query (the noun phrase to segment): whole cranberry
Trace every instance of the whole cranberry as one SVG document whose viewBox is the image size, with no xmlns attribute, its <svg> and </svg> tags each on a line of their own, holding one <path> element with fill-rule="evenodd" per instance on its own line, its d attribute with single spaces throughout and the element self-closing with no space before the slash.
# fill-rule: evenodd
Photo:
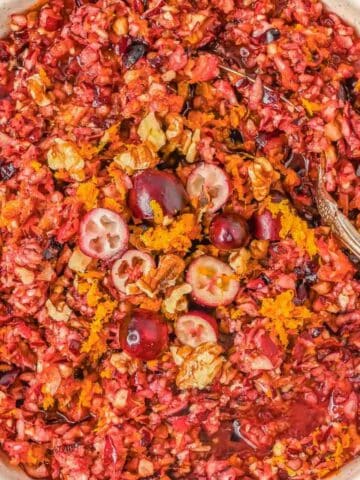
<svg viewBox="0 0 360 480">
<path fill-rule="evenodd" d="M 251 224 L 254 237 L 260 240 L 265 240 L 276 241 L 280 240 L 280 236 L 281 224 L 278 216 L 273 216 L 269 210 L 265 209 L 262 213 L 257 213 L 253 215 Z"/>
<path fill-rule="evenodd" d="M 232 213 L 220 214 L 215 217 L 210 224 L 209 235 L 211 243 L 220 249 L 229 250 L 239 248 L 245 245 L 249 239 L 249 235 L 247 222 L 239 215 Z"/>
<path fill-rule="evenodd" d="M 131 356 L 145 361 L 155 359 L 166 348 L 168 341 L 168 329 L 166 324 L 160 315 L 154 312 L 142 309 L 136 309 L 122 326 L 120 333 L 120 341 L 122 349 Z"/>
<path fill-rule="evenodd" d="M 152 220 L 154 216 L 153 208 L 150 203 L 153 200 L 159 204 L 164 214 L 169 216 L 173 216 L 180 212 L 185 206 L 187 202 L 187 195 L 183 186 L 177 177 L 169 172 L 152 169 L 148 169 L 133 177 L 133 187 L 130 191 L 129 196 L 129 205 L 134 217 L 144 220 Z"/>
</svg>

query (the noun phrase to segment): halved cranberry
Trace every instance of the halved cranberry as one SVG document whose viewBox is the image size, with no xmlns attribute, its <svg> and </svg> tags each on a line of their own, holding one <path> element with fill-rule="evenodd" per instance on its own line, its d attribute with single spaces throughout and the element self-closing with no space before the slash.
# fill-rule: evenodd
<svg viewBox="0 0 360 480">
<path fill-rule="evenodd" d="M 125 294 L 130 293 L 129 288 L 140 278 L 144 275 L 150 272 L 151 269 L 155 267 L 155 263 L 152 257 L 147 253 L 135 249 L 133 250 L 129 250 L 119 259 L 113 264 L 112 271 L 112 279 L 115 286 L 120 292 Z"/>
<path fill-rule="evenodd" d="M 199 345 L 206 342 L 217 343 L 218 329 L 216 321 L 213 317 L 201 311 L 191 311 L 179 317 L 175 326 L 175 333 L 182 344 L 195 348 Z"/>
<path fill-rule="evenodd" d="M 133 187 L 130 191 L 129 196 L 129 206 L 135 218 L 146 220 L 152 220 L 154 216 L 153 210 L 150 204 L 152 200 L 156 201 L 162 209 L 163 213 L 169 216 L 173 216 L 180 212 L 185 206 L 187 202 L 187 196 L 184 188 L 178 178 L 174 175 L 168 172 L 149 169 L 136 175 L 133 179 Z"/>
<path fill-rule="evenodd" d="M 249 238 L 248 227 L 246 221 L 238 215 L 233 213 L 227 214 L 220 214 L 215 217 L 210 224 L 209 235 L 210 241 L 219 249 L 227 250 L 239 248 L 245 245 Z"/>
<path fill-rule="evenodd" d="M 152 311 L 141 309 L 135 309 L 132 313 L 128 320 L 122 325 L 120 332 L 120 340 L 123 350 L 133 357 L 143 360 L 151 360 L 157 358 L 161 352 L 165 349 L 168 343 L 168 329 L 166 324 L 160 315 Z"/>
<path fill-rule="evenodd" d="M 230 194 L 230 183 L 227 174 L 218 166 L 211 164 L 202 163 L 192 171 L 187 182 L 187 191 L 191 200 L 195 202 L 198 207 L 202 208 L 206 207 L 208 212 L 213 213 L 220 209 L 226 202 Z"/>
<path fill-rule="evenodd" d="M 96 208 L 87 213 L 80 223 L 80 242 L 79 246 L 83 253 L 93 258 L 102 259 L 108 259 L 122 252 L 127 248 L 129 236 L 127 225 L 120 215 L 113 211 L 105 208 Z"/>
<path fill-rule="evenodd" d="M 239 289 L 239 282 L 235 279 L 233 270 L 225 263 L 212 256 L 204 255 L 191 262 L 187 274 L 187 281 L 192 287 L 192 295 L 195 301 L 200 304 L 205 306 L 214 307 L 221 305 L 229 305 L 235 298 Z"/>
<path fill-rule="evenodd" d="M 257 213 L 253 215 L 252 222 L 252 226 L 253 234 L 256 239 L 265 240 L 276 241 L 280 241 L 280 235 L 281 225 L 279 217 L 274 217 L 269 210 L 265 209 L 262 213 Z"/>
</svg>

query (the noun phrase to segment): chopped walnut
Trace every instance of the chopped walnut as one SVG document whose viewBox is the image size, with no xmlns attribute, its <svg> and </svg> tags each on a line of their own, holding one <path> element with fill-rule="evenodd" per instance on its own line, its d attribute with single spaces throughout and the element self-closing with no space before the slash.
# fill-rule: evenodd
<svg viewBox="0 0 360 480">
<path fill-rule="evenodd" d="M 258 260 L 264 258 L 267 254 L 269 246 L 269 241 L 267 240 L 253 240 L 250 245 L 250 252 L 253 258 L 258 259 Z"/>
<path fill-rule="evenodd" d="M 176 365 L 178 366 L 182 365 L 186 357 L 187 358 L 193 351 L 193 350 L 190 346 L 184 345 L 178 347 L 174 345 L 170 347 L 170 351 L 173 359 Z"/>
<path fill-rule="evenodd" d="M 112 26 L 112 28 L 115 34 L 119 36 L 126 35 L 127 35 L 128 31 L 128 21 L 127 17 L 123 16 L 121 17 L 117 17 Z"/>
<path fill-rule="evenodd" d="M 68 267 L 72 270 L 76 272 L 82 273 L 85 272 L 92 259 L 83 253 L 82 253 L 80 249 L 76 248 L 75 248 L 70 258 L 68 263 Z"/>
<path fill-rule="evenodd" d="M 72 311 L 65 302 L 61 302 L 56 306 L 52 303 L 50 299 L 48 299 L 45 305 L 49 316 L 54 320 L 57 321 L 64 321 L 64 322 L 68 321 L 71 315 Z"/>
<path fill-rule="evenodd" d="M 157 288 L 164 288 L 175 285 L 177 279 L 183 272 L 185 268 L 185 263 L 183 259 L 174 254 L 162 255 L 159 260 L 159 264 L 155 274 L 150 278 L 149 285 L 154 292 Z"/>
<path fill-rule="evenodd" d="M 80 154 L 76 145 L 72 142 L 64 140 L 60 138 L 55 138 L 53 144 L 47 154 L 47 159 L 49 167 L 53 170 L 65 169 L 73 179 L 80 181 L 84 179 L 83 169 L 85 165 L 84 160 Z"/>
<path fill-rule="evenodd" d="M 153 475 L 154 473 L 154 467 L 152 462 L 146 459 L 142 458 L 143 459 L 140 459 L 138 467 L 138 473 L 141 478 L 149 477 Z"/>
<path fill-rule="evenodd" d="M 132 359 L 126 352 L 123 352 L 119 353 L 115 353 L 111 355 L 110 359 L 110 363 L 118 372 L 122 374 L 129 373 L 131 374 L 135 372 L 137 368 L 137 361 Z"/>
<path fill-rule="evenodd" d="M 196 129 L 193 134 L 191 138 L 191 141 L 186 153 L 186 161 L 190 163 L 194 163 L 196 159 L 197 155 L 197 146 L 200 140 L 200 129 Z"/>
<path fill-rule="evenodd" d="M 154 147 L 155 151 L 159 150 L 164 146 L 166 142 L 166 138 L 165 134 L 162 129 L 160 124 L 153 112 L 150 112 L 147 116 L 143 118 L 139 125 L 137 132 L 140 138 L 143 142 L 147 141 Z"/>
<path fill-rule="evenodd" d="M 115 407 L 119 409 L 121 409 L 125 407 L 127 403 L 128 397 L 128 390 L 126 389 L 119 389 L 115 394 L 112 402 Z"/>
<path fill-rule="evenodd" d="M 185 283 L 174 288 L 168 297 L 164 299 L 163 305 L 164 313 L 173 314 L 179 312 L 183 312 L 187 310 L 188 303 L 186 295 L 192 291 L 192 287 L 189 284 Z"/>
<path fill-rule="evenodd" d="M 172 113 L 168 115 L 167 114 L 166 121 L 167 125 L 166 136 L 169 141 L 181 135 L 183 131 L 183 119 L 181 115 Z"/>
<path fill-rule="evenodd" d="M 249 168 L 248 172 L 252 186 L 253 194 L 255 199 L 259 201 L 263 200 L 269 193 L 272 183 L 279 178 L 279 174 L 275 172 L 270 162 L 266 158 L 262 157 L 257 157 Z"/>
<path fill-rule="evenodd" d="M 138 145 L 132 145 L 128 146 L 127 150 L 120 153 L 114 157 L 114 163 L 123 169 L 126 173 L 131 174 L 137 171 L 155 167 L 158 163 L 159 159 L 153 150 L 146 144 L 142 144 Z"/>
<path fill-rule="evenodd" d="M 211 383 L 220 371 L 223 365 L 224 359 L 221 355 L 222 349 L 219 345 L 211 343 L 205 343 L 200 345 L 188 356 L 184 360 L 180 368 L 176 379 L 176 383 L 179 389 L 196 388 L 202 389 L 211 384 Z"/>
<path fill-rule="evenodd" d="M 241 249 L 230 254 L 229 259 L 229 263 L 232 269 L 241 277 L 242 277 L 247 273 L 248 269 L 248 263 L 250 259 L 251 256 L 249 251 L 245 248 L 241 248 Z"/>
<path fill-rule="evenodd" d="M 42 78 L 39 74 L 35 74 L 28 78 L 27 83 L 27 87 L 30 94 L 33 99 L 38 106 L 43 107 L 47 106 L 51 104 L 51 100 L 49 96 L 46 91 L 47 87 Z"/>
</svg>

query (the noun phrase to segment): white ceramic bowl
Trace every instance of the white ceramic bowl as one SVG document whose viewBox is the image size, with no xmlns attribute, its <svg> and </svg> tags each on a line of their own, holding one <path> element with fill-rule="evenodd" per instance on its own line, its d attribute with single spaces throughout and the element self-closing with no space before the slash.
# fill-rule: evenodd
<svg viewBox="0 0 360 480">
<path fill-rule="evenodd" d="M 360 0 L 323 0 L 330 10 L 335 12 L 352 25 L 360 32 Z M 11 13 L 20 12 L 34 4 L 34 0 L 0 0 L 0 35 L 4 35 L 7 30 L 8 17 Z M 360 480 L 360 458 L 349 464 L 334 476 L 332 476 L 332 480 Z M 8 466 L 5 458 L 0 455 L 0 480 L 28 480 L 28 477 L 21 471 Z"/>
</svg>

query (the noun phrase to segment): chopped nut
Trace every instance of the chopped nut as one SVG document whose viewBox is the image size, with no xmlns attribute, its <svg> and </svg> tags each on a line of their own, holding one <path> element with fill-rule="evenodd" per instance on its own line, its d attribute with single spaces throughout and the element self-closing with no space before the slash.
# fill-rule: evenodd
<svg viewBox="0 0 360 480">
<path fill-rule="evenodd" d="M 143 142 L 147 141 L 154 147 L 155 151 L 159 150 L 165 145 L 166 141 L 166 137 L 154 113 L 150 112 L 147 116 L 143 118 L 139 125 L 137 132 L 140 138 Z"/>
<path fill-rule="evenodd" d="M 191 347 L 184 345 L 180 347 L 174 346 L 174 345 L 170 347 L 170 351 L 174 361 L 177 366 L 178 366 L 182 365 L 186 357 L 187 357 L 191 354 L 193 350 Z"/>
<path fill-rule="evenodd" d="M 222 349 L 219 345 L 211 343 L 205 343 L 200 345 L 187 357 L 185 359 L 181 366 L 176 379 L 176 384 L 180 389 L 195 388 L 203 389 L 211 383 L 220 371 L 223 365 L 224 359 L 221 355 Z"/>
<path fill-rule="evenodd" d="M 249 251 L 245 248 L 242 248 L 238 251 L 236 251 L 230 254 L 229 259 L 229 263 L 232 269 L 241 277 L 242 277 L 247 273 L 248 267 L 248 263 L 250 259 L 251 256 Z"/>
<path fill-rule="evenodd" d="M 195 162 L 197 155 L 197 146 L 200 140 L 200 129 L 196 129 L 193 134 L 191 140 L 191 142 L 186 154 L 186 161 L 190 163 L 191 163 Z"/>
<path fill-rule="evenodd" d="M 122 353 L 116 353 L 112 354 L 110 359 L 110 363 L 119 373 L 123 374 L 127 373 L 129 365 L 131 361 L 131 357 L 124 352 L 120 352 Z"/>
<path fill-rule="evenodd" d="M 47 153 L 47 159 L 49 167 L 54 170 L 64 169 L 70 173 L 70 176 L 76 180 L 83 180 L 83 170 L 85 163 L 79 152 L 77 146 L 72 142 L 64 140 L 60 138 L 55 138 L 54 143 Z"/>
<path fill-rule="evenodd" d="M 279 178 L 279 174 L 275 172 L 270 162 L 266 158 L 262 157 L 257 157 L 249 168 L 248 172 L 252 186 L 254 198 L 258 201 L 262 200 L 269 194 L 270 188 L 273 182 Z"/>
<path fill-rule="evenodd" d="M 45 305 L 47 309 L 48 314 L 53 320 L 58 321 L 64 321 L 64 322 L 68 321 L 71 315 L 72 311 L 65 302 L 60 303 L 55 307 L 53 304 L 50 299 L 48 299 Z"/>
<path fill-rule="evenodd" d="M 120 153 L 114 157 L 114 163 L 123 169 L 126 173 L 131 174 L 137 171 L 155 167 L 158 163 L 159 159 L 152 149 L 146 144 L 140 145 L 130 145 L 127 150 Z"/>
<path fill-rule="evenodd" d="M 128 31 L 128 21 L 127 17 L 123 16 L 122 17 L 118 17 L 113 24 L 112 28 L 115 34 L 119 36 L 126 35 L 127 35 Z"/>
<path fill-rule="evenodd" d="M 265 257 L 267 254 L 269 246 L 269 241 L 267 240 L 253 240 L 250 245 L 250 252 L 253 258 L 257 259 L 261 259 Z"/>
<path fill-rule="evenodd" d="M 22 267 L 15 267 L 14 272 L 15 270 L 15 273 L 19 278 L 21 282 L 25 285 L 29 285 L 33 283 L 35 277 L 33 272 L 32 271 Z"/>
<path fill-rule="evenodd" d="M 160 257 L 159 264 L 156 272 L 150 280 L 150 287 L 154 292 L 158 287 L 165 288 L 174 285 L 177 279 L 183 272 L 185 268 L 185 263 L 183 259 L 174 254 L 169 254 Z"/>
<path fill-rule="evenodd" d="M 70 258 L 68 263 L 68 267 L 72 270 L 76 272 L 83 273 L 85 272 L 92 259 L 83 253 L 82 253 L 80 249 L 76 248 L 75 248 Z"/>
<path fill-rule="evenodd" d="M 138 473 L 141 478 L 152 476 L 154 474 L 154 470 L 153 463 L 150 461 L 146 459 L 140 459 L 138 467 Z"/>
<path fill-rule="evenodd" d="M 113 402 L 112 402 L 115 407 L 119 409 L 121 409 L 125 407 L 127 403 L 128 395 L 128 390 L 126 389 L 119 389 L 115 394 Z"/>
<path fill-rule="evenodd" d="M 35 102 L 38 106 L 43 107 L 48 106 L 51 102 L 50 98 L 46 92 L 46 86 L 42 78 L 39 74 L 35 74 L 28 78 L 27 85 L 28 90 L 31 96 Z"/>
<path fill-rule="evenodd" d="M 168 125 L 166 132 L 166 136 L 169 141 L 179 136 L 183 131 L 183 119 L 180 115 L 176 114 L 170 114 L 166 117 L 166 121 Z"/>
<path fill-rule="evenodd" d="M 182 312 L 187 310 L 188 303 L 187 300 L 186 295 L 192 291 L 192 287 L 189 284 L 185 283 L 174 288 L 170 295 L 164 300 L 163 305 L 164 311 L 169 314 L 173 314 L 177 312 Z"/>
</svg>

